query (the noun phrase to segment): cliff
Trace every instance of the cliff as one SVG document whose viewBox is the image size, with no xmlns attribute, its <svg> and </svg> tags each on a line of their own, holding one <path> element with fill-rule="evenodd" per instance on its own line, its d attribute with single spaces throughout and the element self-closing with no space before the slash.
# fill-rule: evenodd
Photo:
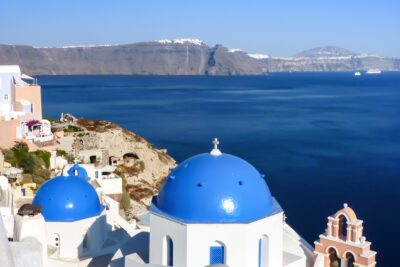
<svg viewBox="0 0 400 267">
<path fill-rule="evenodd" d="M 105 166 L 111 163 L 116 169 L 114 172 L 123 178 L 123 190 L 130 195 L 133 215 L 137 215 L 147 210 L 153 195 L 157 194 L 164 180 L 169 173 L 170 169 L 174 168 L 176 164 L 174 159 L 168 155 L 166 150 L 156 148 L 145 139 L 108 121 L 94 120 L 83 118 L 77 119 L 68 114 L 64 116 L 63 122 L 52 122 L 53 128 L 59 131 L 64 130 L 65 136 L 61 142 L 61 148 L 78 158 L 85 160 L 85 155 L 96 155 L 100 150 L 100 156 L 97 158 L 98 164 Z M 67 148 L 65 143 L 69 143 Z"/>
<path fill-rule="evenodd" d="M 293 57 L 282 58 L 259 54 L 249 54 L 240 50 L 229 49 L 221 45 L 210 47 L 201 41 L 194 39 L 182 39 L 178 40 L 164 40 L 122 45 L 84 46 L 53 48 L 36 48 L 31 46 L 17 45 L 0 45 L 0 64 L 19 64 L 24 72 L 30 75 L 74 75 L 115 74 L 138 75 L 260 75 L 266 72 L 301 71 L 343 71 L 366 70 L 372 68 L 378 68 L 382 70 L 400 71 L 400 59 L 364 54 L 358 54 L 342 48 L 334 47 L 321 47 L 302 52 Z"/>
</svg>

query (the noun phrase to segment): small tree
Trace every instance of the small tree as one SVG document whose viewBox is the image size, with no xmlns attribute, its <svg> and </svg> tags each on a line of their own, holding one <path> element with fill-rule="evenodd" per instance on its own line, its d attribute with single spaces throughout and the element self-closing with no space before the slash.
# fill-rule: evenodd
<svg viewBox="0 0 400 267">
<path fill-rule="evenodd" d="M 42 150 L 38 150 L 34 152 L 33 152 L 36 156 L 42 160 L 43 160 L 44 163 L 46 168 L 48 169 L 50 167 L 50 163 L 51 153 L 47 151 Z"/>
<path fill-rule="evenodd" d="M 18 167 L 22 168 L 24 172 L 24 173 L 28 173 L 33 174 L 34 172 L 37 168 L 41 168 L 41 160 L 35 156 L 31 154 L 28 153 L 24 155 L 24 157 L 19 160 L 19 162 Z"/>
<path fill-rule="evenodd" d="M 128 193 L 123 193 L 120 201 L 120 209 L 123 209 L 125 211 L 129 210 L 131 207 L 131 202 L 129 201 L 131 201 L 130 197 Z"/>
<path fill-rule="evenodd" d="M 23 161 L 29 152 L 29 148 L 27 144 L 23 142 L 16 142 L 12 149 L 11 147 L 12 155 L 11 164 L 17 167 L 21 167 L 21 161 Z"/>
</svg>

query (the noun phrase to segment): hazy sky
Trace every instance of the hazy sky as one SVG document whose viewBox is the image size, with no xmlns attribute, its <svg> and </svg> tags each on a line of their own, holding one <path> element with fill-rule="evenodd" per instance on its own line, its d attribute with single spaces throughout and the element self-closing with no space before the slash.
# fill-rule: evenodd
<svg viewBox="0 0 400 267">
<path fill-rule="evenodd" d="M 223 44 L 230 48 L 240 48 L 249 52 L 267 53 L 277 56 L 293 55 L 302 50 L 318 46 L 335 45 L 347 48 L 359 52 L 365 52 L 393 56 L 400 56 L 400 0 L 196 0 L 16 0 L 0 0 L 0 43 L 13 44 L 25 44 L 37 46 L 55 46 L 89 44 L 117 44 L 168 38 L 198 38 L 210 45 Z"/>
</svg>

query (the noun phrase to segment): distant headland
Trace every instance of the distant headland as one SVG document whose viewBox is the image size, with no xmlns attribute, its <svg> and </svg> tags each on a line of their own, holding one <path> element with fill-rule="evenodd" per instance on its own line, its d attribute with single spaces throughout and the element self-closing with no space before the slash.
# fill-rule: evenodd
<svg viewBox="0 0 400 267">
<path fill-rule="evenodd" d="M 120 45 L 73 46 L 59 47 L 35 47 L 23 45 L 0 45 L 0 64 L 5 65 L 15 64 L 20 66 L 25 73 L 32 75 L 105 75 L 119 74 L 124 75 L 261 75 L 271 72 L 328 72 L 351 71 L 365 71 L 369 69 L 379 69 L 383 71 L 400 71 L 400 58 L 388 57 L 354 52 L 343 48 L 331 46 L 320 47 L 304 51 L 292 57 L 276 57 L 264 54 L 251 54 L 239 49 L 230 49 L 222 45 L 210 46 L 197 39 L 170 39 L 162 40 Z"/>
</svg>

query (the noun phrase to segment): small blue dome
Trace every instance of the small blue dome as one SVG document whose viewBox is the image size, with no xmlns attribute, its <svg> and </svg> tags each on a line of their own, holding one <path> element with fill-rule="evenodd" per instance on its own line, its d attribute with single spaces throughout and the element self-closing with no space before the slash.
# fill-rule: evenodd
<svg viewBox="0 0 400 267">
<path fill-rule="evenodd" d="M 80 166 L 76 163 L 75 163 L 67 172 L 69 176 L 73 176 L 81 178 L 86 180 L 90 180 L 89 179 L 87 172 L 84 168 Z"/>
<path fill-rule="evenodd" d="M 206 154 L 198 155 L 188 159 L 180 164 L 168 177 L 157 197 L 153 199 L 153 203 L 151 208 L 153 212 L 181 221 L 192 223 L 245 223 L 253 221 L 269 216 L 277 210 L 278 205 L 274 202 L 269 189 L 261 174 L 251 165 L 247 162 L 235 156 L 227 154 L 216 155 Z"/>
<path fill-rule="evenodd" d="M 79 220 L 99 215 L 103 211 L 104 207 L 100 203 L 98 196 L 93 186 L 84 180 L 76 177 L 57 176 L 45 182 L 38 190 L 32 203 L 42 207 L 42 214 L 46 221 L 61 222 L 66 222 Z"/>
</svg>

